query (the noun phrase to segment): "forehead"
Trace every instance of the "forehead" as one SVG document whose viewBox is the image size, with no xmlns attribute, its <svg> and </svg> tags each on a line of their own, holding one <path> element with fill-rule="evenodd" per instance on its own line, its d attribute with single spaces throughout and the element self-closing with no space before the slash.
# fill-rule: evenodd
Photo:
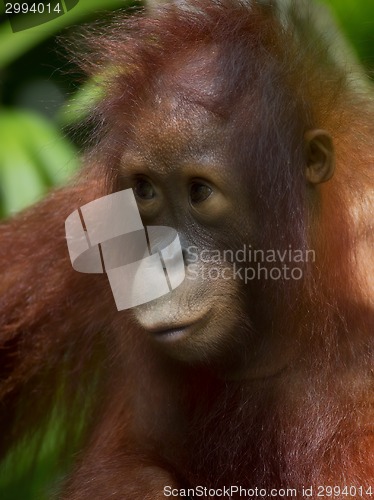
<svg viewBox="0 0 374 500">
<path fill-rule="evenodd" d="M 178 54 L 174 61 L 169 61 L 165 68 L 156 78 L 151 91 L 139 107 L 136 119 L 133 123 L 133 131 L 132 138 L 127 148 L 127 154 L 131 156 L 131 162 L 157 168 L 158 172 L 167 173 L 183 163 L 192 164 L 225 164 L 225 151 L 228 138 L 228 120 L 217 111 L 222 100 L 224 83 L 220 77 L 217 68 L 219 58 L 218 49 L 211 45 Z"/>
<path fill-rule="evenodd" d="M 201 91 L 197 92 L 195 88 L 185 81 L 179 83 L 173 78 L 167 82 L 167 73 L 159 83 L 155 92 L 139 110 L 137 118 L 133 125 L 132 139 L 127 150 L 140 159 L 148 162 L 155 161 L 166 166 L 170 163 L 179 163 L 183 161 L 196 161 L 197 158 L 202 157 L 222 155 L 225 141 L 225 125 L 224 120 L 212 111 L 206 101 L 205 91 L 210 92 L 208 88 L 203 86 L 200 80 L 195 83 L 201 86 Z"/>
<path fill-rule="evenodd" d="M 177 147 L 186 147 L 192 140 L 196 148 L 200 145 L 208 144 L 216 139 L 223 127 L 222 121 L 212 112 L 199 103 L 193 102 L 188 95 L 165 88 L 152 97 L 152 101 L 147 103 L 140 111 L 137 119 L 134 125 L 134 135 L 137 143 L 141 142 L 144 147 L 148 144 L 152 146 L 163 143 Z"/>
</svg>

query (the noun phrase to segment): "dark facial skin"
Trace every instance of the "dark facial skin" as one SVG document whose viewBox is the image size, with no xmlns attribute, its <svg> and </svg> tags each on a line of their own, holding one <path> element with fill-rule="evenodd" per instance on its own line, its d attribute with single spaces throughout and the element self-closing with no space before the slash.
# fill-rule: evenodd
<svg viewBox="0 0 374 500">
<path fill-rule="evenodd" d="M 219 357 L 224 352 L 227 359 L 219 362 L 230 362 L 230 351 L 236 359 L 235 352 L 242 342 L 244 334 L 243 324 L 246 320 L 245 304 L 238 304 L 240 283 L 233 280 L 215 281 L 214 285 L 200 276 L 196 278 L 189 271 L 188 248 L 192 246 L 202 249 L 231 248 L 243 238 L 243 228 L 248 228 L 249 239 L 250 219 L 247 212 L 237 210 L 248 203 L 240 183 L 228 170 L 223 147 L 225 143 L 224 128 L 217 118 L 200 106 L 191 104 L 187 106 L 183 99 L 164 93 L 155 105 L 144 110 L 139 119 L 134 141 L 123 156 L 122 162 L 125 172 L 125 187 L 133 187 L 144 225 L 160 225 L 171 226 L 177 230 L 186 253 L 186 280 L 173 292 L 157 300 L 134 309 L 136 320 L 158 342 L 175 357 L 189 361 L 201 360 Z M 228 311 L 219 306 L 220 302 L 232 305 Z M 196 263 L 195 270 L 202 263 Z M 224 263 L 216 263 L 217 268 Z"/>
<path fill-rule="evenodd" d="M 133 139 L 122 156 L 123 186 L 134 190 L 144 225 L 162 225 L 174 227 L 178 232 L 185 251 L 186 279 L 175 291 L 159 299 L 135 308 L 133 313 L 137 322 L 159 346 L 174 358 L 190 363 L 212 364 L 226 376 L 255 378 L 275 375 L 290 363 L 296 353 L 284 337 L 272 338 L 270 333 L 254 331 L 251 322 L 248 286 L 228 273 L 228 279 L 207 279 L 207 265 L 221 270 L 231 264 L 222 261 L 213 263 L 195 262 L 191 272 L 191 256 L 188 252 L 188 247 L 195 246 L 195 252 L 244 248 L 244 244 L 254 244 L 255 224 L 251 217 L 249 194 L 245 187 L 243 175 L 231 162 L 225 148 L 228 138 L 225 122 L 203 106 L 192 102 L 174 88 L 173 84 L 168 85 L 164 82 L 154 100 L 142 109 L 135 124 Z M 306 138 L 306 149 L 312 152 L 306 165 L 307 182 L 326 180 L 329 168 L 324 159 L 330 156 L 319 151 L 318 140 L 326 147 L 323 130 Z M 185 85 L 199 86 L 199 81 L 186 82 L 181 76 Z M 207 93 L 214 87 L 213 83 L 204 87 Z M 201 70 L 201 59 L 196 64 Z"/>
</svg>

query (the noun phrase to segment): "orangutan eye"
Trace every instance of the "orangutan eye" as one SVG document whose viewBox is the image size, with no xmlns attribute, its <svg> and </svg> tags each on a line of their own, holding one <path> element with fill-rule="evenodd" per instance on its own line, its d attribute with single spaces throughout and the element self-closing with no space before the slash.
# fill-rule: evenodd
<svg viewBox="0 0 374 500">
<path fill-rule="evenodd" d="M 205 184 L 198 182 L 193 182 L 190 187 L 190 191 L 189 195 L 191 204 L 198 204 L 208 199 L 211 194 L 212 194 L 212 189 L 208 186 Z"/>
<path fill-rule="evenodd" d="M 134 189 L 135 194 L 139 199 L 144 200 L 150 200 L 154 198 L 155 196 L 155 191 L 153 186 L 148 180 L 144 179 L 137 179 Z"/>
</svg>

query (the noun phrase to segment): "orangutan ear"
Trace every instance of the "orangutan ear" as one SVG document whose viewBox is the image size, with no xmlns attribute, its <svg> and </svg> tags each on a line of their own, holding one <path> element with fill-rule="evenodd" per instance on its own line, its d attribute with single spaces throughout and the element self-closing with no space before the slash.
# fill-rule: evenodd
<svg viewBox="0 0 374 500">
<path fill-rule="evenodd" d="M 333 176 L 335 165 L 335 159 L 333 142 L 329 133 L 324 130 L 315 129 L 307 131 L 304 136 L 307 159 L 305 174 L 307 181 L 312 184 L 318 184 L 328 181 Z"/>
</svg>

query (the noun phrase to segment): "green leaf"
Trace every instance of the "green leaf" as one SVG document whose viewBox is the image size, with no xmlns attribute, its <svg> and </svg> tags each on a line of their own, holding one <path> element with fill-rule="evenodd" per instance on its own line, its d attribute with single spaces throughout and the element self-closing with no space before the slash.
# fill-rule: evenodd
<svg viewBox="0 0 374 500">
<path fill-rule="evenodd" d="M 61 134 L 52 123 L 33 113 L 14 111 L 1 111 L 0 116 L 0 205 L 1 215 L 8 215 L 19 211 L 37 201 L 44 195 L 50 186 L 65 182 L 78 167 L 77 154 L 74 148 Z"/>
</svg>

